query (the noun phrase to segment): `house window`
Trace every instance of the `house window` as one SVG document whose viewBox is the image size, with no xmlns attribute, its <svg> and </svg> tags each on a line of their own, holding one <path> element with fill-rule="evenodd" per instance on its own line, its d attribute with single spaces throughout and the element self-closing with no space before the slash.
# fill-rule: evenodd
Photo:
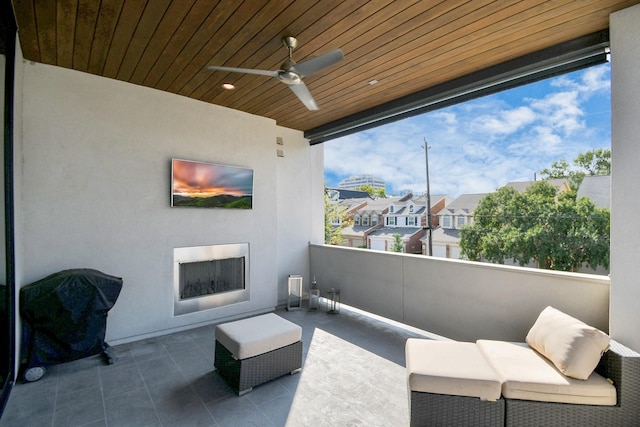
<svg viewBox="0 0 640 427">
<path fill-rule="evenodd" d="M 411 205 L 409 207 L 409 212 L 412 213 L 414 212 L 414 207 L 415 206 Z"/>
<path fill-rule="evenodd" d="M 360 225 L 360 217 L 357 213 L 354 217 L 354 225 Z"/>
<path fill-rule="evenodd" d="M 451 228 L 451 216 L 447 215 L 443 216 L 443 228 Z"/>
<path fill-rule="evenodd" d="M 416 218 L 414 217 L 408 217 L 407 220 L 407 225 L 410 226 L 415 226 L 416 224 Z"/>
<path fill-rule="evenodd" d="M 392 213 L 394 212 L 394 206 L 390 206 L 389 208 L 389 212 Z"/>
<path fill-rule="evenodd" d="M 375 225 L 377 225 L 378 221 L 378 215 L 372 215 L 371 218 L 371 222 L 372 226 Z"/>
<path fill-rule="evenodd" d="M 462 215 L 458 215 L 457 218 L 457 228 L 459 228 L 465 225 L 466 221 L 466 217 Z"/>
<path fill-rule="evenodd" d="M 368 215 L 364 215 L 362 218 L 362 225 L 364 226 L 368 226 L 369 224 L 369 217 Z"/>
<path fill-rule="evenodd" d="M 387 225 L 391 225 L 395 226 L 397 223 L 397 218 L 395 217 L 387 217 Z"/>
</svg>

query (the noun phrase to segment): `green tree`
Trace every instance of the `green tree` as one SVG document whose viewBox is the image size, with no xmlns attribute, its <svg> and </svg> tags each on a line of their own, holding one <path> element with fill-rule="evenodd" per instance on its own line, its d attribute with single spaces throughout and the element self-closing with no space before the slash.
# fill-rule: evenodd
<svg viewBox="0 0 640 427">
<path fill-rule="evenodd" d="M 484 197 L 479 203 L 474 213 L 474 224 L 461 229 L 461 252 L 467 259 L 474 260 L 484 259 L 491 262 L 503 263 L 510 258 L 522 266 L 534 261 L 541 268 L 568 271 L 575 271 L 584 264 L 596 270 L 597 266 L 609 267 L 610 216 L 608 209 L 597 208 L 593 202 L 587 198 L 576 199 L 570 194 L 557 192 L 555 188 L 544 180 L 530 185 L 525 192 L 521 193 L 510 187 L 504 187 Z"/>
<path fill-rule="evenodd" d="M 324 198 L 325 210 L 325 244 L 335 245 L 339 245 L 343 242 L 342 231 L 343 229 L 353 224 L 353 220 L 347 213 L 347 208 L 336 201 L 331 200 L 325 188 Z"/>
<path fill-rule="evenodd" d="M 600 149 L 590 150 L 584 153 L 579 153 L 573 162 L 574 169 L 571 169 L 570 165 L 563 159 L 553 162 L 550 168 L 543 169 L 540 174 L 543 179 L 554 179 L 563 178 L 567 179 L 573 192 L 577 191 L 585 176 L 604 175 L 609 175 L 611 172 L 611 149 Z"/>
<path fill-rule="evenodd" d="M 386 192 L 384 188 L 374 189 L 374 187 L 370 185 L 363 185 L 358 188 L 359 191 L 364 191 L 368 193 L 370 197 L 375 198 L 385 198 L 386 196 Z"/>
<path fill-rule="evenodd" d="M 399 233 L 395 233 L 391 236 L 393 237 L 393 242 L 391 247 L 391 251 L 394 252 L 403 252 L 404 246 L 402 242 L 402 238 L 400 234 Z"/>
<path fill-rule="evenodd" d="M 595 149 L 597 150 L 592 150 L 579 154 L 574 161 L 575 165 L 583 169 L 589 176 L 600 175 L 610 175 L 611 171 L 611 149 Z"/>
<path fill-rule="evenodd" d="M 369 185 L 363 185 L 357 188 L 358 191 L 363 191 L 368 193 L 370 197 L 374 197 L 375 193 L 375 190 L 373 186 Z"/>
</svg>

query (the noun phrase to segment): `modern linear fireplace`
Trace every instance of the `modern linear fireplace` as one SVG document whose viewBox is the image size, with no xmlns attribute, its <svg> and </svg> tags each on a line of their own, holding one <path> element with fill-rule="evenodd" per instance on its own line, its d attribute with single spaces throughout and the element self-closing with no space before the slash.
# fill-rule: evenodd
<svg viewBox="0 0 640 427">
<path fill-rule="evenodd" d="M 249 243 L 230 244 L 179 248 L 174 248 L 174 316 L 181 315 L 237 303 L 249 300 Z"/>
</svg>

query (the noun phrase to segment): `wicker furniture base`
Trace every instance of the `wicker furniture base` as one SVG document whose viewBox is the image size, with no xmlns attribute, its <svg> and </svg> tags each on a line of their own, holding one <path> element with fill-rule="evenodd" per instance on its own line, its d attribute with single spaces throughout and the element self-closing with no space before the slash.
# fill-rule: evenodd
<svg viewBox="0 0 640 427">
<path fill-rule="evenodd" d="M 603 356 L 596 370 L 601 375 L 612 380 L 617 392 L 617 405 L 611 406 L 581 405 L 506 399 L 506 426 L 592 426 L 618 426 L 623 427 L 640 425 L 640 354 L 613 340 L 610 349 Z"/>
<path fill-rule="evenodd" d="M 471 397 L 448 395 L 411 391 L 410 412 L 411 427 L 426 426 L 498 426 L 502 427 L 506 424 L 504 418 L 505 410 L 505 403 L 503 399 L 492 401 L 482 400 L 476 397 Z"/>
<path fill-rule="evenodd" d="M 232 354 L 221 343 L 216 340 L 214 365 L 219 373 L 239 396 L 248 392 L 254 387 L 286 374 L 298 372 L 302 366 L 302 345 L 301 341 L 270 351 L 260 355 L 240 360 L 235 359 Z"/>
</svg>

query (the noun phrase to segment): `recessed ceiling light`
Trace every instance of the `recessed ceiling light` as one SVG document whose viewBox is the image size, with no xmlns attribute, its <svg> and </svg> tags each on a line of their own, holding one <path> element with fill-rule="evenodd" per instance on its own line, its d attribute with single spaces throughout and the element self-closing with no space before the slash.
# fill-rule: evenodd
<svg viewBox="0 0 640 427">
<path fill-rule="evenodd" d="M 223 83 L 222 86 L 225 90 L 233 90 L 237 87 L 231 83 Z"/>
<path fill-rule="evenodd" d="M 374 85 L 378 83 L 378 80 L 374 79 L 368 82 L 369 85 Z"/>
</svg>

